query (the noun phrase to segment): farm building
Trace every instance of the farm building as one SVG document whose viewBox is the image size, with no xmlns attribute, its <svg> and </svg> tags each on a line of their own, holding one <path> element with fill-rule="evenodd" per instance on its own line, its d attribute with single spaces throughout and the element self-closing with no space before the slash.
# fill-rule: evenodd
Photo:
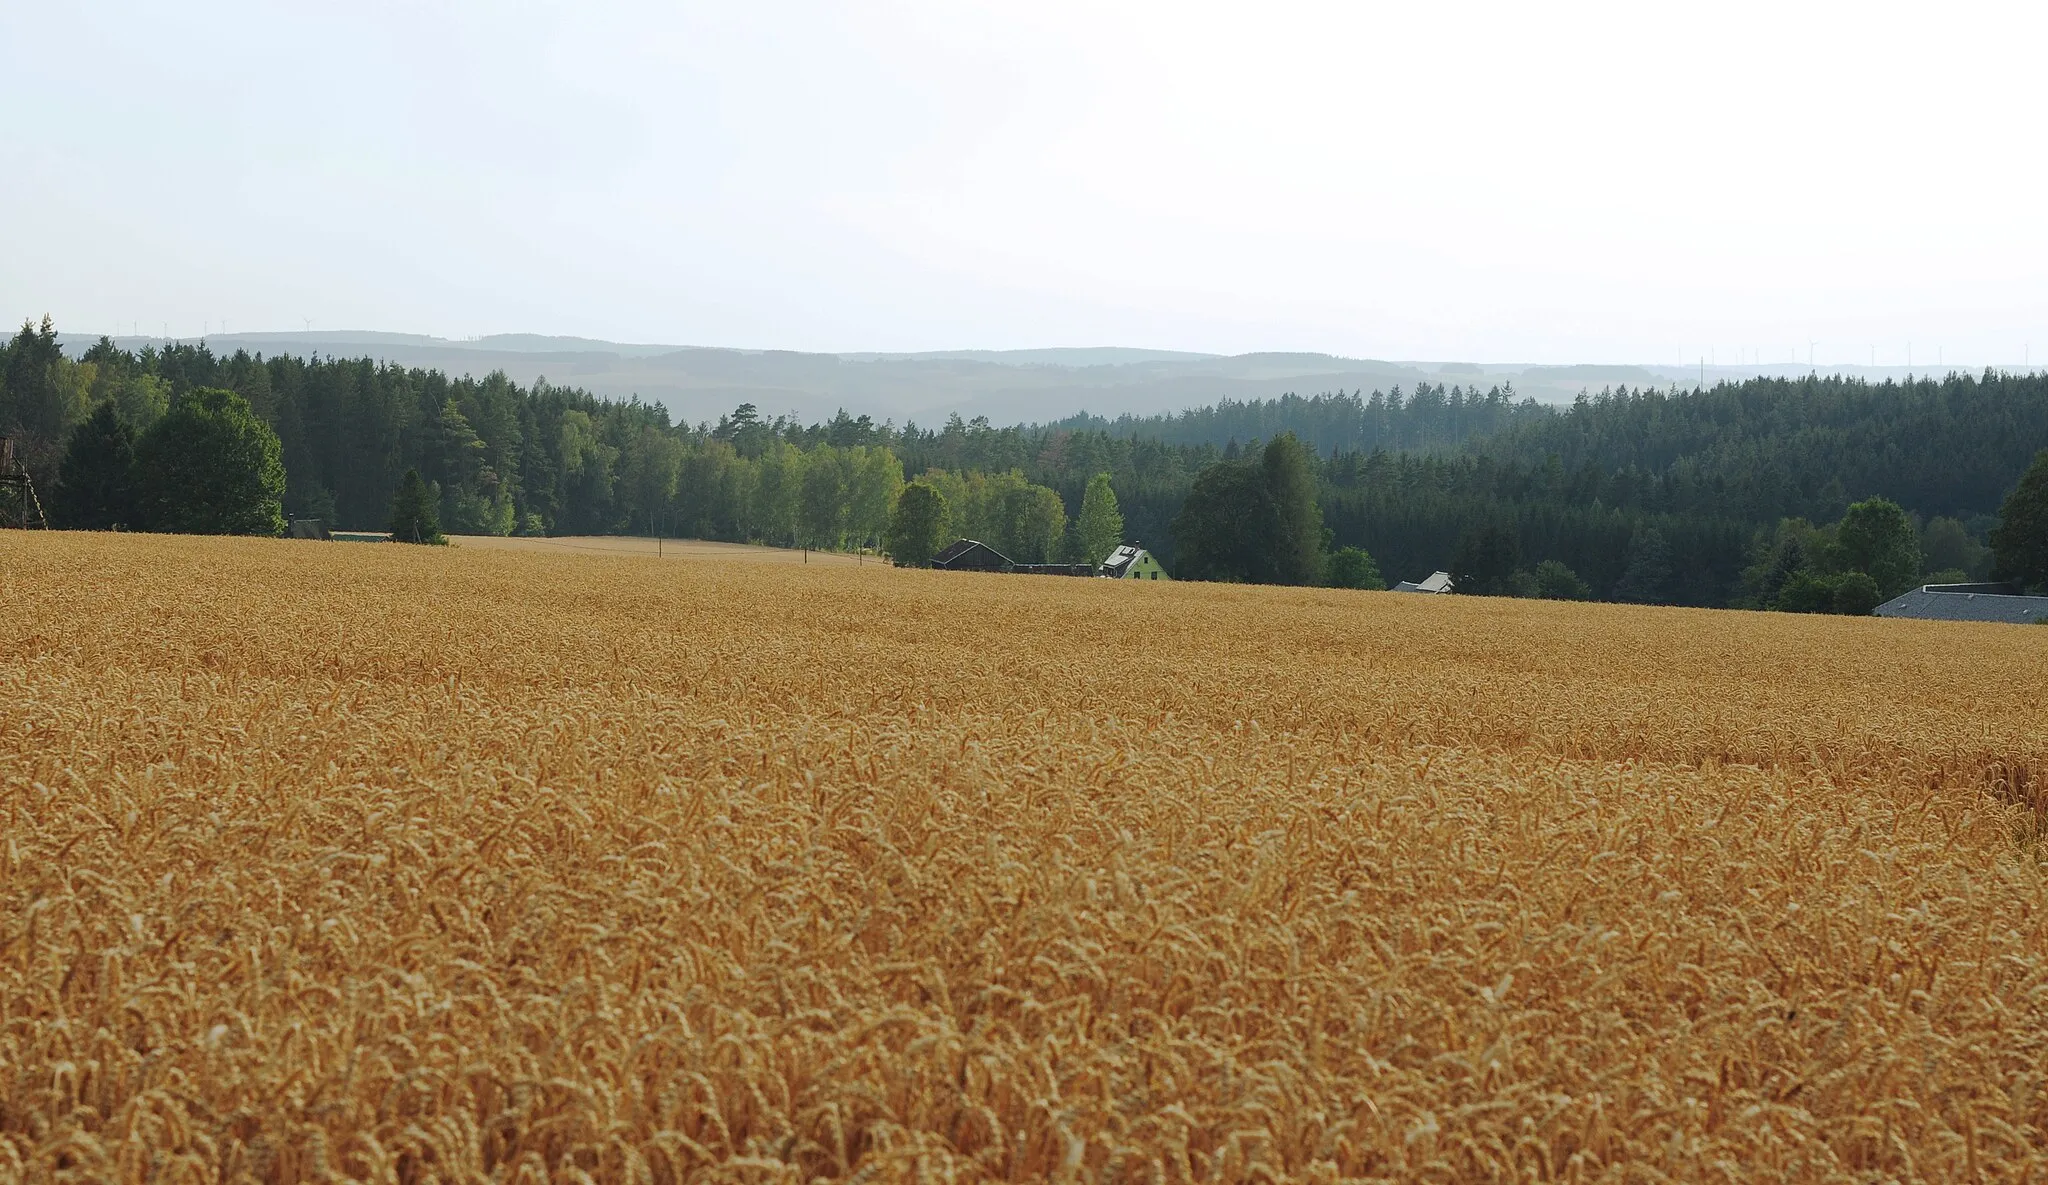
<svg viewBox="0 0 2048 1185">
<path fill-rule="evenodd" d="M 934 556 L 931 562 L 932 567 L 940 570 L 1001 572 L 1010 570 L 1013 566 L 1009 559 L 985 543 L 969 539 L 960 539 Z"/>
<path fill-rule="evenodd" d="M 1442 594 L 1453 592 L 1453 583 L 1450 574 L 1444 571 L 1438 571 L 1418 582 L 1402 581 L 1395 584 L 1390 591 L 1419 593 Z"/>
<path fill-rule="evenodd" d="M 1874 611 L 1877 616 L 1939 620 L 1999 622 L 2021 624 L 2048 621 L 2048 597 L 2021 595 L 2017 586 L 2001 583 L 1926 585 L 1909 591 L 1878 606 Z"/>
<path fill-rule="evenodd" d="M 1133 544 L 1120 546 L 1099 566 L 1096 573 L 1105 577 L 1123 579 L 1158 580 L 1170 579 L 1158 561 L 1147 551 Z"/>
</svg>

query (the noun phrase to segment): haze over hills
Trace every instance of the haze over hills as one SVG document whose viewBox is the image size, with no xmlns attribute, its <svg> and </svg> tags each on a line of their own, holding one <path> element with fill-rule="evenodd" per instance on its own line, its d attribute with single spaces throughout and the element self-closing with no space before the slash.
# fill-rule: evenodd
<svg viewBox="0 0 2048 1185">
<path fill-rule="evenodd" d="M 953 414 L 999 423 L 1048 423 L 1084 412 L 1108 418 L 1183 410 L 1230 400 L 1413 387 L 1422 382 L 1485 388 L 1501 385 L 1544 403 L 1566 403 L 1585 390 L 1616 384 L 1657 387 L 1808 373 L 1814 368 L 1791 364 L 1751 366 L 1552 365 L 1373 360 L 1314 353 L 1255 353 L 1232 356 L 1123 347 L 825 353 L 628 343 L 539 334 L 500 334 L 465 340 L 379 331 L 290 331 L 210 335 L 203 340 L 214 352 L 355 357 L 480 377 L 499 370 L 523 385 L 540 378 L 615 398 L 638 397 L 664 406 L 681 423 L 711 422 L 742 403 L 754 403 L 766 416 L 788 415 L 810 423 L 843 409 L 881 421 L 935 423 Z M 1907 367 L 1818 367 L 1818 371 L 1873 378 L 1904 377 Z M 131 351 L 165 342 L 161 337 L 123 336 L 113 340 Z M 75 356 L 98 338 L 66 333 L 59 340 Z"/>
</svg>

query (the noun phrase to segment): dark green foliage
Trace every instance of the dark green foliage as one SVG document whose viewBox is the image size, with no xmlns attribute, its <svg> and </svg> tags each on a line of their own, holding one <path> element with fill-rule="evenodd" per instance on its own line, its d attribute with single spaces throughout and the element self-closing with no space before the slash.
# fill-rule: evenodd
<svg viewBox="0 0 2048 1185">
<path fill-rule="evenodd" d="M 2027 592 L 2048 595 L 2048 450 L 2042 450 L 2002 504 L 1999 526 L 1991 533 L 1990 544 L 1995 558 L 1994 577 L 2019 583 Z"/>
<path fill-rule="evenodd" d="M 62 412 L 58 378 L 62 357 L 52 320 L 46 315 L 39 326 L 26 320 L 0 359 L 0 434 L 31 438 L 51 436 L 67 428 Z"/>
<path fill-rule="evenodd" d="M 1468 529 L 1461 538 L 1450 568 L 1454 592 L 1461 594 L 1487 596 L 1513 596 L 1516 591 L 1514 578 L 1520 565 L 1520 547 L 1515 534 L 1503 525 L 1489 523 Z"/>
<path fill-rule="evenodd" d="M 1324 582 L 1328 587 L 1379 591 L 1386 587 L 1383 577 L 1369 553 L 1354 547 L 1345 547 L 1333 551 L 1326 560 Z"/>
<path fill-rule="evenodd" d="M 1265 489 L 1273 509 L 1278 534 L 1270 541 L 1271 583 L 1290 585 L 1315 585 L 1322 576 L 1325 535 L 1318 497 L 1318 486 L 1311 455 L 1291 432 L 1274 438 L 1265 449 L 1261 462 Z"/>
<path fill-rule="evenodd" d="M 804 545 L 809 548 L 832 549 L 840 545 L 845 519 L 845 479 L 836 451 L 827 446 L 812 456 L 804 471 L 799 492 L 799 527 Z"/>
<path fill-rule="evenodd" d="M 1850 505 L 1836 528 L 1836 542 L 1844 569 L 1865 573 L 1874 582 L 1881 600 L 1895 596 L 1916 584 L 1923 567 L 1918 533 L 1902 508 L 1881 496 Z"/>
<path fill-rule="evenodd" d="M 914 480 L 905 485 L 898 497 L 885 537 L 884 549 L 899 565 L 924 566 L 946 543 L 948 509 L 945 498 L 936 487 L 923 480 Z"/>
<path fill-rule="evenodd" d="M 1668 603 L 1673 570 L 1671 550 L 1662 533 L 1654 527 L 1645 527 L 1635 533 L 1630 542 L 1627 565 L 1615 586 L 1613 599 L 1624 602 L 1646 604 Z"/>
<path fill-rule="evenodd" d="M 1312 458 L 1292 435 L 1272 440 L 1256 460 L 1220 461 L 1198 475 L 1171 529 L 1177 548 L 1176 566 L 1184 579 L 1298 585 L 1318 583 L 1322 579 L 1324 537 Z"/>
<path fill-rule="evenodd" d="M 1809 550 L 1817 541 L 1814 529 L 1802 519 L 1782 519 L 1774 530 L 1758 532 L 1754 547 L 1757 559 L 1743 572 L 1741 604 L 1746 607 L 1767 609 L 1775 606 L 1787 585 L 1800 573 L 1809 568 Z"/>
<path fill-rule="evenodd" d="M 418 544 L 440 544 L 445 542 L 438 517 L 436 492 L 424 481 L 417 469 L 408 469 L 401 480 L 392 502 L 387 528 L 393 541 Z"/>
<path fill-rule="evenodd" d="M 1881 595 L 1880 587 L 1873 577 L 1861 571 L 1851 571 L 1840 576 L 1835 585 L 1832 603 L 1833 612 L 1844 615 L 1867 616 L 1885 599 Z"/>
<path fill-rule="evenodd" d="M 1202 471 L 1196 478 L 1171 529 L 1177 554 L 1177 571 L 1182 579 L 1251 583 L 1274 583 L 1271 546 L 1279 531 L 1278 517 L 1259 468 L 1244 461 L 1220 462 Z"/>
<path fill-rule="evenodd" d="M 254 414 L 245 398 L 231 391 L 204 387 L 190 390 L 144 434 L 136 446 L 135 485 L 140 521 L 148 530 L 192 534 L 281 535 L 286 527 L 281 502 L 287 485 L 277 435 Z"/>
<path fill-rule="evenodd" d="M 1788 580 L 1771 607 L 1784 612 L 1809 613 L 1829 613 L 1868 616 L 1884 599 L 1875 580 L 1866 573 L 1859 571 L 1824 573 L 1805 568 Z"/>
<path fill-rule="evenodd" d="M 1924 565 L 1927 570 L 1929 583 L 1958 583 L 1988 578 L 1990 551 L 1973 536 L 1965 524 L 1953 517 L 1934 517 L 1922 529 L 1920 539 Z M 1935 579 L 1940 574 L 1946 579 Z"/>
<path fill-rule="evenodd" d="M 1785 583 L 1771 607 L 1783 612 L 1802 613 L 1831 613 L 1834 607 L 1837 579 L 1817 574 L 1809 570 L 1802 570 Z"/>
<path fill-rule="evenodd" d="M 1568 567 L 1556 559 L 1548 559 L 1541 562 L 1531 575 L 1534 596 L 1545 599 L 1560 600 L 1586 600 L 1592 597 L 1591 587 Z"/>
<path fill-rule="evenodd" d="M 982 510 L 980 524 L 972 529 L 978 531 L 980 539 L 1013 561 L 1028 564 L 1054 562 L 1066 541 L 1067 529 L 1065 506 L 1057 491 L 1028 482 L 1020 473 L 1014 471 L 986 477 L 978 492 Z M 964 501 L 953 510 L 964 517 L 969 505 Z M 955 525 L 967 529 L 965 522 Z"/>
<path fill-rule="evenodd" d="M 1528 398 L 1516 399 L 1511 386 L 1485 390 L 1423 382 L 1407 397 L 1398 386 L 1386 393 L 1338 392 L 1307 396 L 1285 394 L 1276 399 L 1222 400 L 1212 406 L 1150 416 L 1124 415 L 1112 420 L 1080 414 L 1052 426 L 1058 430 L 1093 431 L 1179 445 L 1225 447 L 1225 459 L 1236 459 L 1236 440 L 1271 440 L 1291 434 L 1318 451 L 1371 452 L 1375 450 L 1446 451 L 1524 423 L 1538 422 L 1554 414 Z"/>
<path fill-rule="evenodd" d="M 136 524 L 136 504 L 134 486 L 135 443 L 133 433 L 121 419 L 112 403 L 101 403 L 87 419 L 74 428 L 60 466 L 58 482 L 49 505 L 57 526 L 68 529 L 103 530 Z"/>
</svg>

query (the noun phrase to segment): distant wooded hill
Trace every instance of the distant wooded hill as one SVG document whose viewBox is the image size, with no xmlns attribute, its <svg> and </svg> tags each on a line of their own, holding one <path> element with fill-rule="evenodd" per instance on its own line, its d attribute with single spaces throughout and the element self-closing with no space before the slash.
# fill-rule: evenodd
<svg viewBox="0 0 2048 1185">
<path fill-rule="evenodd" d="M 809 422 L 827 419 L 843 408 L 880 422 L 938 424 L 951 414 L 1003 423 L 1052 421 L 1088 409 L 1110 414 L 1160 412 L 1232 399 L 1277 397 L 1285 392 L 1405 386 L 1430 379 L 1429 368 L 1316 354 L 1252 354 L 1233 357 L 1121 348 L 832 354 L 626 344 L 534 335 L 501 335 L 466 341 L 383 333 L 266 333 L 211 336 L 204 343 L 212 354 L 356 358 L 481 380 L 496 372 L 525 387 L 540 381 L 664 407 L 677 423 L 709 422 L 747 402 L 769 415 Z M 115 338 L 114 345 L 132 353 L 169 346 L 162 339 Z M 74 358 L 98 339 L 67 335 L 60 340 Z"/>
<path fill-rule="evenodd" d="M 218 357 L 236 354 L 361 359 L 482 379 L 497 371 L 524 387 L 541 379 L 603 397 L 660 405 L 679 423 L 708 422 L 746 402 L 765 413 L 814 423 L 844 408 L 880 422 L 937 424 L 951 413 L 998 423 L 1051 423 L 1086 413 L 1112 422 L 1125 415 L 1142 417 L 1216 404 L 1338 391 L 1413 391 L 1419 383 L 1512 388 L 1514 397 L 1561 405 L 1601 385 L 1668 386 L 1805 375 L 1808 367 L 1727 368 L 1590 365 L 1565 366 L 1381 361 L 1302 352 L 1220 355 L 1120 347 L 912 352 L 811 353 L 608 342 L 567 336 L 506 334 L 463 340 L 380 332 L 313 331 L 211 335 L 204 343 Z M 169 346 L 163 338 L 115 337 L 113 344 L 132 353 Z M 76 359 L 97 340 L 97 335 L 60 335 L 60 343 Z M 1903 378 L 1902 372 L 1870 371 L 1860 378 Z"/>
</svg>

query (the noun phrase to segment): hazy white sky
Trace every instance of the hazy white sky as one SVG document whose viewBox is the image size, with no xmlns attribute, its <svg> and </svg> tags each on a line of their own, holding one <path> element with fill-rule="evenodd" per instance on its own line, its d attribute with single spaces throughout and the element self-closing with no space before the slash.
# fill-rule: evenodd
<svg viewBox="0 0 2048 1185">
<path fill-rule="evenodd" d="M 462 336 L 512 330 L 700 344 L 835 350 L 1122 344 L 1227 352 L 1292 348 L 1387 358 L 1554 361 L 1786 360 L 1813 340 L 1819 362 L 1924 361 L 2019 363 L 2028 348 L 2048 351 L 2048 211 L 2040 71 L 2048 5 L 1064 3 L 516 3 L 0 3 L 0 314 L 54 314 L 65 330 L 363 328 Z"/>
</svg>

